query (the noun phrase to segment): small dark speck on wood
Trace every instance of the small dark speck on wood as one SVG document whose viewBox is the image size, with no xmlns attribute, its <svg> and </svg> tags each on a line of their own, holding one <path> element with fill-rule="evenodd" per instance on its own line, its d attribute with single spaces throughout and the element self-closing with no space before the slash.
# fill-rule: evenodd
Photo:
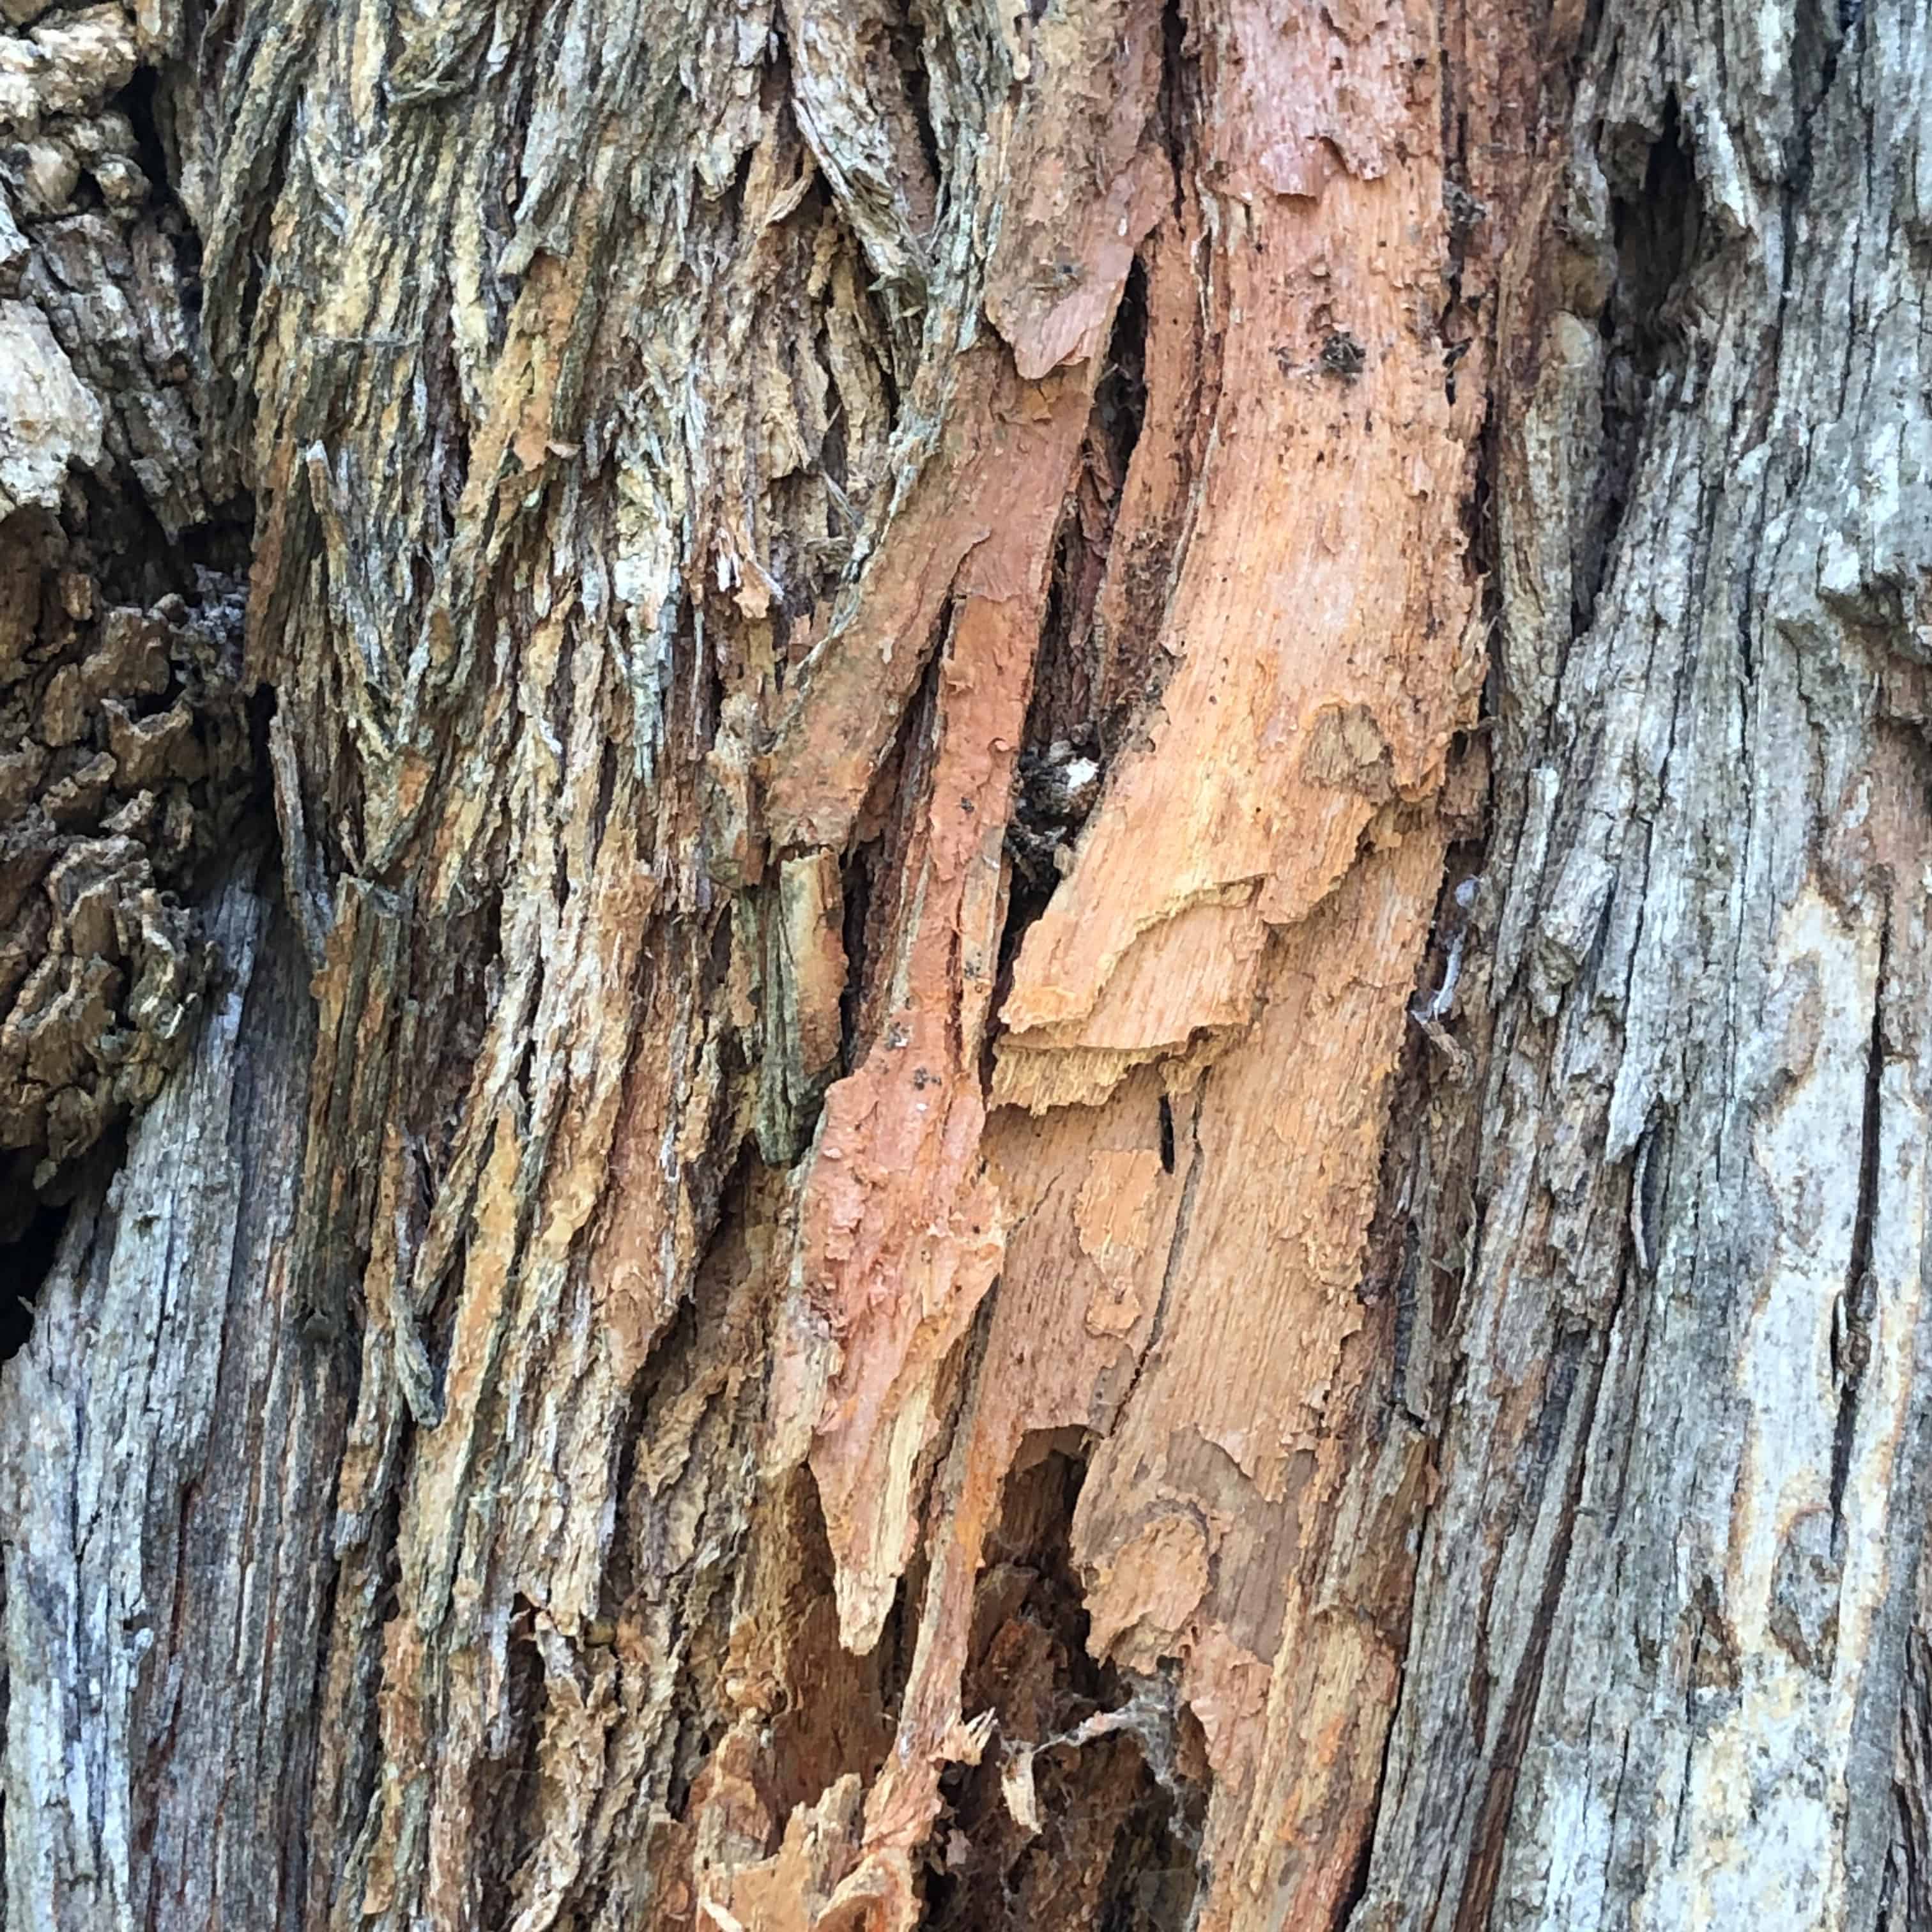
<svg viewBox="0 0 1932 1932">
<path fill-rule="evenodd" d="M 1331 332 L 1324 341 L 1321 354 L 1321 364 L 1324 372 L 1352 382 L 1360 376 L 1366 361 L 1365 350 L 1359 341 L 1345 329 Z"/>
</svg>

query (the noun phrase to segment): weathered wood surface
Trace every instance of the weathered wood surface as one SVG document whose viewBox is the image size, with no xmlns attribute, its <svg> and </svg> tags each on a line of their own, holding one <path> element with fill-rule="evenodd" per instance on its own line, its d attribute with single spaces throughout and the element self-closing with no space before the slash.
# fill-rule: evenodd
<svg viewBox="0 0 1932 1932">
<path fill-rule="evenodd" d="M 1442 1493 L 1425 1534 L 1412 1646 L 1361 1924 L 1871 1926 L 1887 1881 L 1893 1754 L 1925 1502 L 1928 907 L 1924 568 L 1930 538 L 1925 314 L 1924 130 L 1932 19 L 1921 8 L 1840 23 L 1772 7 L 1720 34 L 1673 8 L 1609 15 L 1553 194 L 1565 243 L 1504 328 L 1496 799 L 1484 970 L 1494 1022 L 1474 1172 L 1482 1225 L 1463 1294 L 1455 1376 L 1442 1383 Z"/>
<path fill-rule="evenodd" d="M 0 1378 L 7 1552 L 9 1927 L 1049 1928 L 1904 1927 L 1924 1916 L 1928 1698 L 1922 1592 L 1925 896 L 1927 22 L 1921 14 L 1386 6 L 643 4 L 5 4 L 0 150 L 0 548 L 24 592 L 0 638 L 0 1098 L 16 1225 L 73 1197 L 30 1342 Z M 106 887 L 76 912 L 57 861 L 145 787 Z M 279 860 L 208 880 L 248 784 Z M 231 576 L 247 566 L 246 664 L 222 659 Z"/>
<path fill-rule="evenodd" d="M 7 1524 L 5 1630 L 8 1670 L 5 1827 L 10 1929 L 292 1922 L 303 1894 L 310 1770 L 317 1743 L 316 1667 L 329 1621 L 331 1496 L 346 1419 L 344 1366 L 308 1348 L 294 1326 L 286 1260 L 298 1181 L 310 1006 L 292 932 L 267 911 L 251 860 L 218 891 L 208 922 L 226 974 L 187 1060 L 134 1132 L 120 1172 L 75 1203 L 26 1348 L 10 1362 L 0 1422 L 0 1507 Z"/>
</svg>

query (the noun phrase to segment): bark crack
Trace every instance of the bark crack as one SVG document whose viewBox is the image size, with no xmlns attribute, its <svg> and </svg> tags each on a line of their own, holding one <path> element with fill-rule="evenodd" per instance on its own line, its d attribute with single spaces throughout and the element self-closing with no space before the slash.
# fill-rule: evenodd
<svg viewBox="0 0 1932 1932">
<path fill-rule="evenodd" d="M 1829 1495 L 1834 1560 L 1843 1562 L 1846 1533 L 1843 1507 L 1856 1442 L 1860 1398 L 1871 1354 L 1871 1330 L 1876 1301 L 1872 1260 L 1879 1193 L 1883 1082 L 1886 1056 L 1884 1018 L 1886 979 L 1892 941 L 1889 897 L 1882 922 L 1860 1126 L 1858 1193 L 1846 1279 L 1833 1316 L 1831 1365 L 1839 1402 L 1832 1445 Z"/>
<path fill-rule="evenodd" d="M 1148 1366 L 1155 1358 L 1182 1270 L 1197 1197 L 1207 1162 L 1198 1130 L 1200 1115 L 1213 1076 L 1204 1071 L 1199 1078 L 1188 1113 L 1189 1159 L 1160 1287 L 1146 1342 L 1134 1364 L 1132 1373 L 1115 1407 L 1116 1415 L 1126 1416 Z M 1172 1114 L 1170 1100 L 1162 1094 L 1163 1166 L 1172 1134 Z"/>
</svg>

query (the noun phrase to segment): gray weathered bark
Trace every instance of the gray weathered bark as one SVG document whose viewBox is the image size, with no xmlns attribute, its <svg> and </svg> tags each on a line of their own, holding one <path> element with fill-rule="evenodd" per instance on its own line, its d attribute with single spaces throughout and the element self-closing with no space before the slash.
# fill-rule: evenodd
<svg viewBox="0 0 1932 1932">
<path fill-rule="evenodd" d="M 1577 101 L 1554 310 L 1526 320 L 1501 432 L 1497 729 L 1486 989 L 1495 1016 L 1474 1172 L 1481 1231 L 1459 1308 L 1460 1376 L 1441 1394 L 1444 1492 L 1426 1534 L 1414 1632 L 1364 1916 L 1370 1924 L 1916 1924 L 1898 1874 L 1924 1864 L 1919 1768 L 1894 1764 L 1924 1508 L 1928 939 L 1925 566 L 1932 556 L 1932 436 L 1924 352 L 1928 17 L 1908 9 L 1834 18 L 1772 8 L 1711 30 L 1670 7 L 1612 13 Z M 1611 290 L 1608 338 L 1570 290 Z"/>
</svg>

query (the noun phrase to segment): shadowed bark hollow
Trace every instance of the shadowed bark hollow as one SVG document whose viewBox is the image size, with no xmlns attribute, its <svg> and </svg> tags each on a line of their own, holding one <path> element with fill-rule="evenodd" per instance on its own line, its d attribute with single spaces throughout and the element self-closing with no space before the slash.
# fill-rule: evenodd
<svg viewBox="0 0 1932 1932">
<path fill-rule="evenodd" d="M 0 0 L 0 1430 L 8 1931 L 607 1932 L 1449 1932 L 1932 1927 L 1932 1582 L 1922 1571 L 1932 992 L 1932 105 L 1926 5 L 1761 5 L 1004 0 Z"/>
</svg>

